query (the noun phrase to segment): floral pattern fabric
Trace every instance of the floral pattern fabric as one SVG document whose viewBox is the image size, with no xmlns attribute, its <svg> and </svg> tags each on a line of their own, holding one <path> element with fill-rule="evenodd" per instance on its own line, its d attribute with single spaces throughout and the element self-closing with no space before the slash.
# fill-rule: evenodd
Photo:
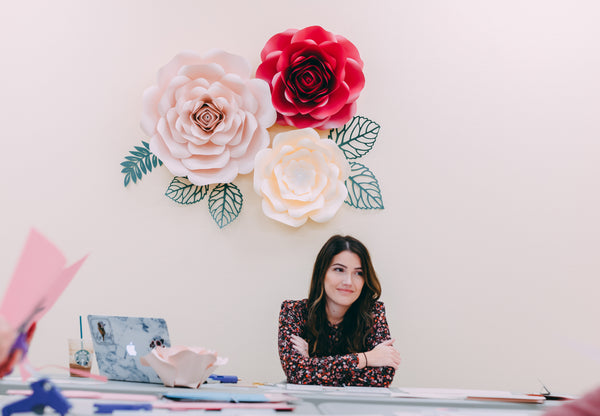
<svg viewBox="0 0 600 416">
<path fill-rule="evenodd" d="M 305 327 L 308 313 L 307 299 L 297 301 L 287 300 L 282 303 L 279 319 L 279 330 L 278 341 L 280 360 L 288 382 L 295 384 L 314 384 L 336 386 L 359 386 L 388 387 L 394 378 L 395 370 L 391 367 L 367 367 L 362 369 L 358 369 L 358 353 L 305 358 L 294 350 L 291 340 L 291 335 L 298 335 L 306 340 Z M 374 324 L 371 332 L 367 338 L 367 351 L 384 341 L 390 339 L 390 333 L 385 314 L 384 303 L 377 301 L 373 307 Z M 329 349 L 333 350 L 340 337 L 340 328 L 336 325 L 329 325 Z"/>
</svg>

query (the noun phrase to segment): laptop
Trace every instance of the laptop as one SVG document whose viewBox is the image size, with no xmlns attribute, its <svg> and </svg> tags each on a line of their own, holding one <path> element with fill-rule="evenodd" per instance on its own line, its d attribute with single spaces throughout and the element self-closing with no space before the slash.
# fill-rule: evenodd
<svg viewBox="0 0 600 416">
<path fill-rule="evenodd" d="M 95 315 L 88 315 L 88 321 L 99 371 L 103 375 L 112 380 L 152 383 L 163 383 L 155 372 L 150 366 L 143 366 L 140 362 L 140 358 L 148 354 L 153 348 L 170 347 L 170 341 L 165 319 L 155 318 Z"/>
</svg>

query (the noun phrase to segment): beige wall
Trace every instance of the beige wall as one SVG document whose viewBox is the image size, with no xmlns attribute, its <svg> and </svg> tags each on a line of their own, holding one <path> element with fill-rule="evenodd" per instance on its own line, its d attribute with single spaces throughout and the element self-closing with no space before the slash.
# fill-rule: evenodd
<svg viewBox="0 0 600 416">
<path fill-rule="evenodd" d="M 282 299 L 306 297 L 313 259 L 322 243 L 333 233 L 353 234 L 370 248 L 383 286 L 390 326 L 404 360 L 393 385 L 401 386 L 490 388 L 530 392 L 539 390 L 538 378 L 555 391 L 578 394 L 600 383 L 599 281 L 600 263 L 600 53 L 600 6 L 596 1 L 501 0 L 280 1 L 121 1 L 42 0 L 9 3 L 0 14 L 0 118 L 3 161 L 0 165 L 1 225 L 0 291 L 5 289 L 30 226 L 36 227 L 64 250 L 71 263 L 88 252 L 92 254 L 53 310 L 41 321 L 30 353 L 33 365 L 66 364 L 66 338 L 78 335 L 78 316 L 90 313 L 163 316 L 168 320 L 173 343 L 212 347 L 231 360 L 221 372 L 237 374 L 249 381 L 282 381 L 276 346 L 277 316 Z M 361 212 L 344 206 L 330 223 L 293 229 L 264 217 L 249 174 L 236 181 L 245 197 L 242 215 L 226 229 L 218 229 L 207 212 L 206 201 L 194 206 L 178 206 L 163 195 L 172 175 L 164 168 L 123 189 L 119 163 L 144 137 L 139 126 L 142 91 L 153 83 L 156 70 L 182 49 L 205 51 L 216 46 L 248 58 L 256 69 L 264 41 L 281 30 L 319 24 L 354 41 L 364 59 L 367 85 L 358 102 L 358 112 L 383 126 L 375 148 L 364 160 L 380 180 L 386 209 L 381 212 Z"/>
</svg>

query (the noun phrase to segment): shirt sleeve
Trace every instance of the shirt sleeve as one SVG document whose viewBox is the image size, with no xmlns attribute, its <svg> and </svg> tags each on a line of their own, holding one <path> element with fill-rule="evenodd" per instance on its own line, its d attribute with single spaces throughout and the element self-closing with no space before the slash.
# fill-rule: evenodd
<svg viewBox="0 0 600 416">
<path fill-rule="evenodd" d="M 342 382 L 347 385 L 379 387 L 389 387 L 395 374 L 395 369 L 392 367 L 367 367 L 360 369 L 355 367 L 350 373 L 347 379 Z M 385 308 L 383 302 L 376 302 L 374 309 L 374 325 L 373 330 L 367 339 L 367 344 L 369 351 L 377 345 L 386 340 L 391 339 L 389 328 L 385 314 Z"/>
<path fill-rule="evenodd" d="M 280 361 L 289 383 L 300 384 L 341 385 L 351 372 L 357 369 L 358 359 L 357 354 L 352 354 L 305 358 L 299 353 L 294 350 L 291 340 L 292 335 L 301 336 L 305 321 L 300 310 L 299 302 L 284 301 L 280 310 L 278 342 Z"/>
</svg>

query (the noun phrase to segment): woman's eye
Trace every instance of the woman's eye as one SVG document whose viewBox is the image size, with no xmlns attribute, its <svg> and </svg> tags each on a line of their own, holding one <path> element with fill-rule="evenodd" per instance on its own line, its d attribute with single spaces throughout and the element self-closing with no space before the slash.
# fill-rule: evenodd
<svg viewBox="0 0 600 416">
<path fill-rule="evenodd" d="M 343 272 L 344 270 L 343 268 L 339 267 L 335 267 L 333 270 L 336 272 Z"/>
</svg>

